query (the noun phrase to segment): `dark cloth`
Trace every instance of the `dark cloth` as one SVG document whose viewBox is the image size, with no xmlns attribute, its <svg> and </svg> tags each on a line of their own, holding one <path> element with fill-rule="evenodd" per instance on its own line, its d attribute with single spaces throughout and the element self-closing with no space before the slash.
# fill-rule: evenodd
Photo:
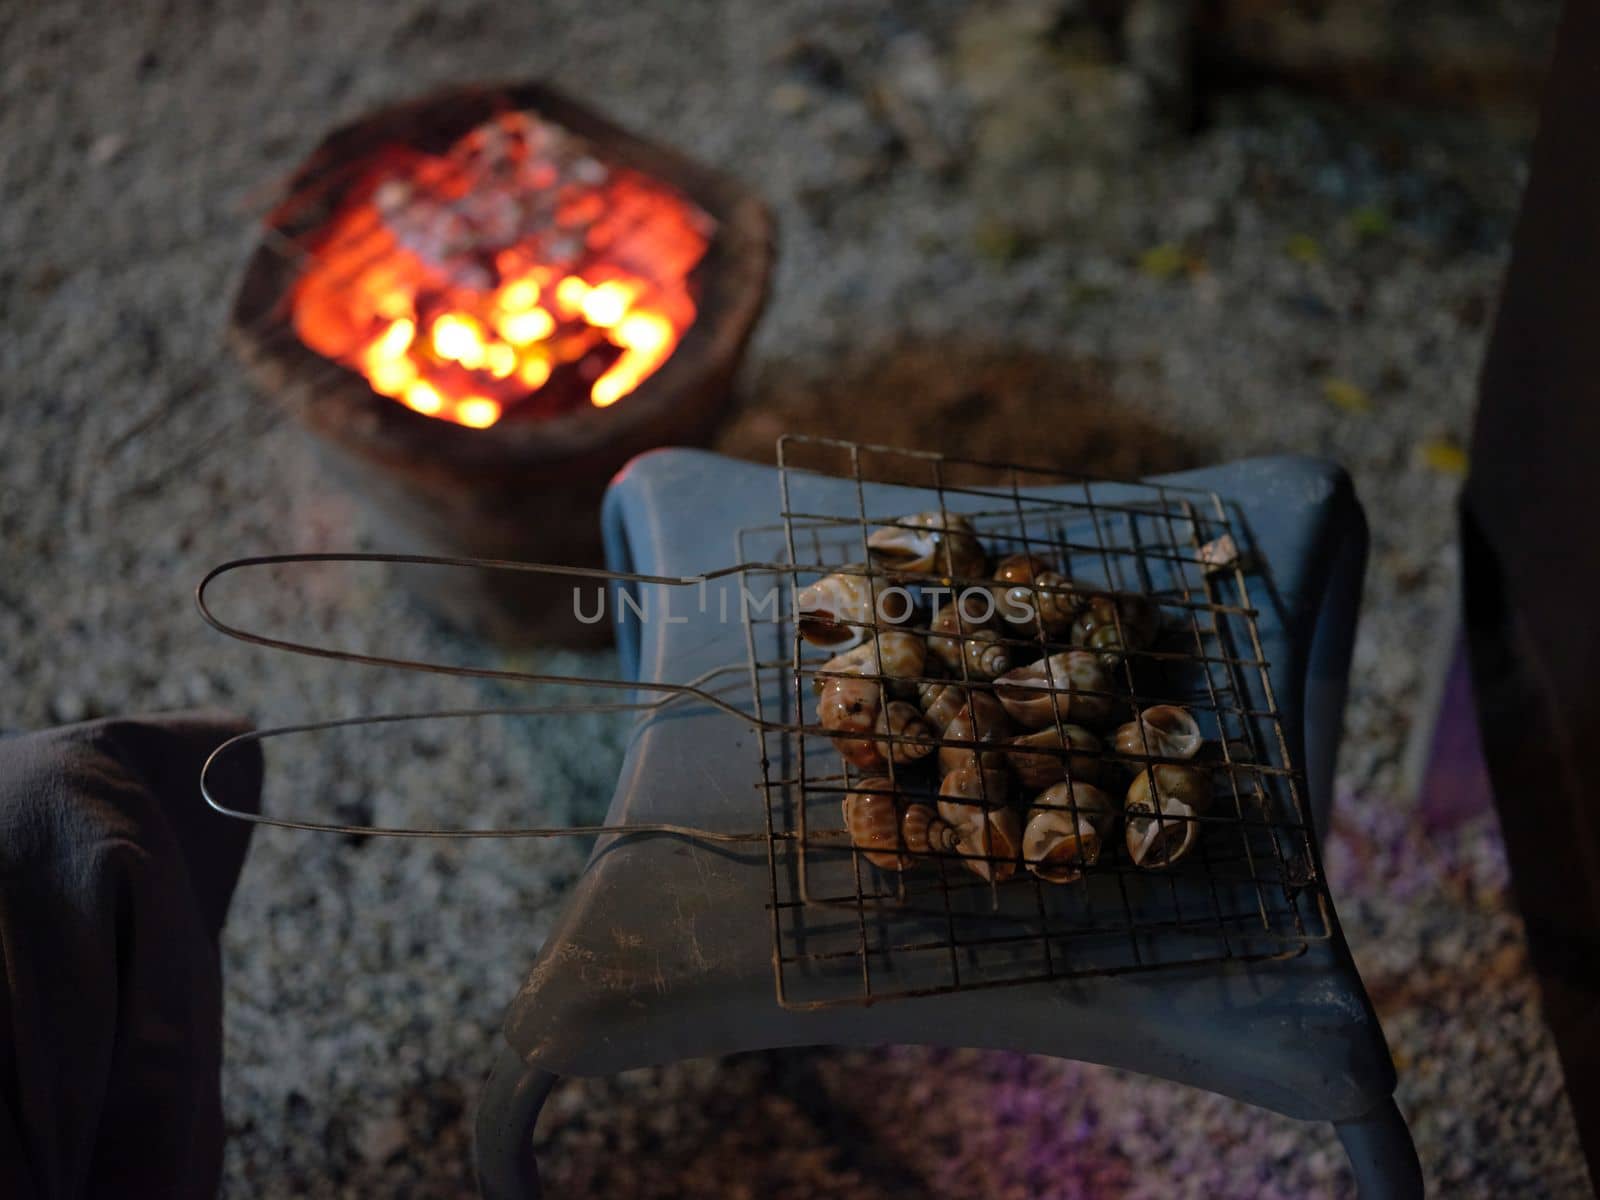
<svg viewBox="0 0 1600 1200">
<path fill-rule="evenodd" d="M 250 825 L 218 816 L 206 807 L 198 791 L 199 768 L 212 749 L 247 726 L 216 713 L 181 713 L 141 719 L 113 719 L 0 738 L 0 1196 L 10 1200 L 66 1200 L 81 1197 L 198 1197 L 216 1194 L 223 1140 L 220 1093 L 221 1001 L 218 936 L 246 848 Z M 222 779 L 228 796 L 245 808 L 258 803 L 261 773 L 259 747 L 242 747 Z"/>
<path fill-rule="evenodd" d="M 1495 791 L 1517 898 L 1527 922 L 1530 948 L 1591 1170 L 1600 1179 L 1600 755 L 1600 537 L 1594 522 L 1600 502 L 1600 191 L 1600 4 L 1568 4 L 1545 93 L 1542 119 L 1499 312 L 1484 367 L 1471 470 L 1461 507 L 1466 620 L 1484 751 Z"/>
</svg>

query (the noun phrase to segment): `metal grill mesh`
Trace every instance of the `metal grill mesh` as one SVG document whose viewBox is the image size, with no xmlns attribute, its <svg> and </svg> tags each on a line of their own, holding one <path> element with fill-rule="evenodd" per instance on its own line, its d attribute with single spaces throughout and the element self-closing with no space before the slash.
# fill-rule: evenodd
<svg viewBox="0 0 1600 1200">
<path fill-rule="evenodd" d="M 782 599 L 772 607 L 745 606 L 753 689 L 762 736 L 774 967 L 779 1001 L 787 1007 L 810 1008 L 1084 976 L 1292 956 L 1331 931 L 1320 861 L 1257 627 L 1257 598 L 1268 593 L 1246 558 L 1215 550 L 1245 545 L 1220 496 L 1163 485 L 1114 483 L 1055 472 L 821 439 L 787 437 L 778 443 L 783 525 L 741 532 L 740 559 L 761 560 L 749 547 L 781 537 L 787 559 L 766 575 Z M 846 564 L 863 562 L 871 530 L 913 512 L 934 510 L 965 515 L 994 554 L 1031 553 L 1057 564 L 1077 587 L 1114 596 L 1147 596 L 1162 612 L 1164 633 L 1146 650 L 1126 653 L 1112 672 L 1114 695 L 1128 715 L 1155 704 L 1180 704 L 1194 714 L 1215 752 L 1212 807 L 1201 815 L 1199 843 L 1187 858 L 1159 872 L 1134 865 L 1117 832 L 1078 882 L 1055 886 L 1023 871 L 1005 882 L 986 882 L 951 855 L 934 855 L 912 871 L 886 872 L 871 865 L 845 834 L 840 800 L 860 779 L 815 721 L 812 682 L 828 654 L 798 637 L 794 616 L 797 590 Z M 836 512 L 812 498 L 841 492 L 804 486 L 813 472 L 853 479 L 852 501 Z M 1108 789 L 1117 800 L 1143 757 L 1119 755 L 1107 746 L 1100 769 L 1123 772 Z M 1070 648 L 1036 629 L 1003 636 L 1037 655 Z M 974 691 L 994 685 L 969 678 Z"/>
</svg>

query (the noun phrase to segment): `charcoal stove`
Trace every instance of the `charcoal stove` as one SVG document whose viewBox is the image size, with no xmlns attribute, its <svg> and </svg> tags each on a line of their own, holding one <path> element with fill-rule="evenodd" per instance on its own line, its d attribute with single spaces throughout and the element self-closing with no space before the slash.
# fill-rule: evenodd
<svg viewBox="0 0 1600 1200">
<path fill-rule="evenodd" d="M 264 823 L 347 832 L 460 836 L 599 835 L 586 870 L 509 1011 L 477 1117 L 479 1181 L 486 1197 L 539 1195 L 530 1136 L 556 1079 L 765 1048 L 902 1043 L 1008 1049 L 1102 1063 L 1202 1087 L 1294 1117 L 1335 1123 L 1363 1196 L 1420 1196 L 1420 1167 L 1393 1097 L 1394 1066 L 1337 921 L 1319 858 L 1367 537 L 1348 479 L 1331 464 L 1273 457 L 1126 484 L 821 439 L 783 438 L 776 470 L 689 450 L 656 451 L 630 463 L 608 490 L 603 514 L 611 604 L 626 680 L 582 681 L 635 692 L 640 715 L 604 827 L 396 831 L 238 813 L 207 791 L 218 810 Z M 984 538 L 1057 558 L 1078 585 L 1152 599 L 1166 615 L 1168 635 L 1146 651 L 1122 655 L 1119 690 L 1128 704 L 1183 703 L 1222 750 L 1223 798 L 1205 816 L 1196 854 L 1164 871 L 1144 870 L 1114 850 L 1065 887 L 1027 875 L 984 881 L 946 861 L 904 875 L 877 871 L 842 833 L 838 800 L 853 781 L 822 729 L 808 722 L 809 683 L 824 658 L 795 635 L 797 588 L 862 554 L 869 528 L 903 514 L 928 510 L 966 515 Z M 201 586 L 202 610 L 219 629 L 269 645 L 358 661 L 387 661 L 254 636 L 210 615 Z M 537 674 L 400 663 L 429 670 L 554 683 Z M 505 562 L 497 569 L 553 573 L 592 588 L 590 572 Z M 226 563 L 217 574 L 283 557 Z"/>
<path fill-rule="evenodd" d="M 233 302 L 227 336 L 266 398 L 306 431 L 336 478 L 360 499 L 380 546 L 402 552 L 600 564 L 597 512 L 606 483 L 622 464 L 650 447 L 708 442 L 730 401 L 730 384 L 766 295 L 775 235 L 767 207 L 736 179 L 618 126 L 557 89 L 531 83 L 461 86 L 371 114 L 331 132 L 293 175 L 269 210 Z M 408 573 L 407 580 L 440 615 L 506 643 L 573 640 L 606 628 L 573 622 L 564 590 L 543 577 L 467 570 L 440 587 L 437 572 Z"/>
</svg>

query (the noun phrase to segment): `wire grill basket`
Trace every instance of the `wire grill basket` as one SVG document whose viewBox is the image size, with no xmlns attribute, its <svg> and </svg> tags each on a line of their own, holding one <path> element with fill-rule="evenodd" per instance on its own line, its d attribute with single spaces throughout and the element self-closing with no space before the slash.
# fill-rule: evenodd
<svg viewBox="0 0 1600 1200">
<path fill-rule="evenodd" d="M 789 1007 L 819 1007 L 1054 979 L 1296 955 L 1330 933 L 1326 896 L 1303 793 L 1272 690 L 1238 537 L 1220 496 L 1157 484 L 1119 484 L 1045 471 L 828 440 L 788 437 L 779 442 L 782 526 L 742 533 L 741 545 L 781 532 L 788 560 L 767 575 L 785 599 L 770 615 L 746 606 L 756 716 L 763 732 L 762 783 L 767 805 L 774 968 L 779 1001 Z M 829 655 L 798 636 L 795 596 L 808 582 L 868 557 L 866 540 L 873 530 L 929 508 L 966 517 L 995 556 L 1027 552 L 1059 565 L 1078 590 L 1149 598 L 1161 611 L 1163 632 L 1148 649 L 1116 655 L 1112 698 L 1130 714 L 1156 704 L 1179 704 L 1194 714 L 1213 749 L 1214 804 L 1202 816 L 1195 851 L 1165 871 L 1135 867 L 1117 836 L 1077 883 L 1054 885 L 1021 871 L 1005 882 L 985 881 L 950 854 L 935 853 L 904 873 L 879 870 L 848 840 L 840 800 L 863 780 L 808 717 L 819 669 Z M 854 480 L 853 503 L 836 511 L 807 511 L 794 484 L 798 473 L 819 469 Z M 1048 655 L 1071 647 L 1035 627 L 1001 635 L 1023 652 Z M 1105 750 L 1098 768 L 1127 777 L 1159 756 Z M 889 625 L 880 605 L 863 632 L 926 627 L 926 605 L 909 623 Z M 926 782 L 894 778 L 895 790 L 912 798 Z M 1076 752 L 1058 754 L 1070 790 Z M 983 580 L 923 579 L 956 590 Z M 977 692 L 996 685 L 969 676 L 962 685 Z"/>
</svg>

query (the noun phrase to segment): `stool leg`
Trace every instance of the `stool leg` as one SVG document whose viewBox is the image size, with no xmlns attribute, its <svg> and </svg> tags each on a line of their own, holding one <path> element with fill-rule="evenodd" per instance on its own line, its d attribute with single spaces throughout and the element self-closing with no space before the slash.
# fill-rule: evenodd
<svg viewBox="0 0 1600 1200">
<path fill-rule="evenodd" d="M 475 1118 L 474 1155 L 477 1184 L 483 1200 L 539 1200 L 542 1194 L 532 1147 L 533 1131 L 541 1109 L 558 1076 L 537 1067 L 530 1067 L 506 1044 L 497 1038 L 498 1051 L 479 1098 Z"/>
<path fill-rule="evenodd" d="M 1360 1200 L 1415 1200 L 1424 1196 L 1421 1168 L 1409 1129 L 1391 1097 L 1382 1105 L 1360 1119 L 1334 1124 L 1353 1169 Z"/>
</svg>

